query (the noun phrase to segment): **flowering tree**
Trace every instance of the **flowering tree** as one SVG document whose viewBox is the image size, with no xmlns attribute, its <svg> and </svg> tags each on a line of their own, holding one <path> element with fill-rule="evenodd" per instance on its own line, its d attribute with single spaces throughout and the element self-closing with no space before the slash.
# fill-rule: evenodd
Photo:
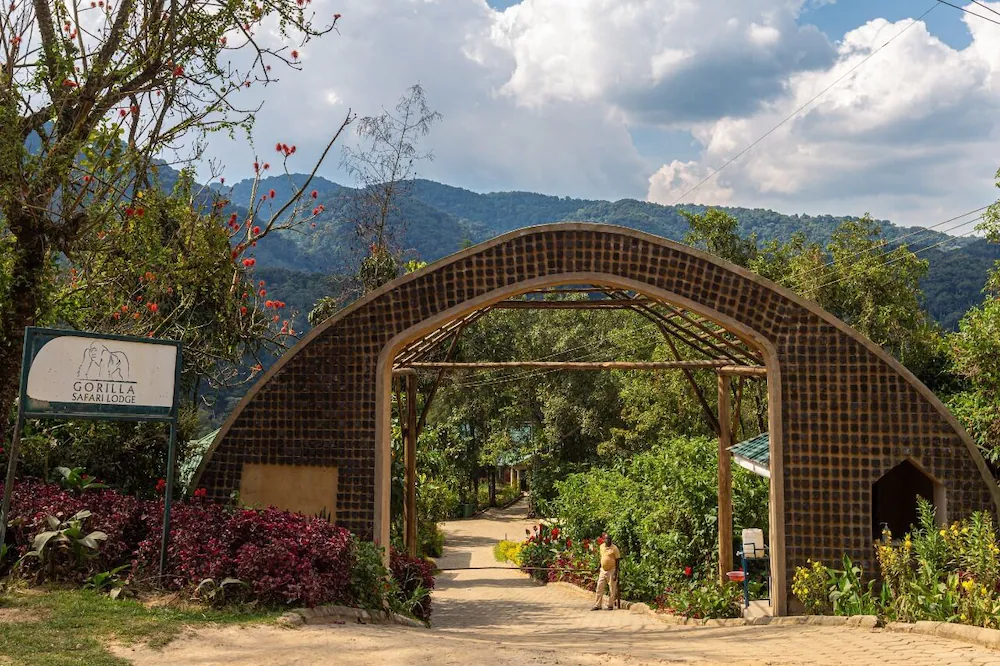
<svg viewBox="0 0 1000 666">
<path fill-rule="evenodd" d="M 299 48 L 335 28 L 339 15 L 319 20 L 307 0 L 167 0 L 5 0 L 0 10 L 0 374 L 0 442 L 6 437 L 7 419 L 15 398 L 24 327 L 79 308 L 83 311 L 72 320 L 88 326 L 103 315 L 114 331 L 134 326 L 151 335 L 161 334 L 195 303 L 181 294 L 149 293 L 153 284 L 170 286 L 145 261 L 127 238 L 138 227 L 161 238 L 167 248 L 182 227 L 192 231 L 198 209 L 209 201 L 186 190 L 189 210 L 183 213 L 176 203 L 145 204 L 140 198 L 170 185 L 163 163 L 198 159 L 206 132 L 251 128 L 255 109 L 239 108 L 237 92 L 276 80 L 271 67 L 299 68 Z M 223 254 L 231 264 L 225 281 L 230 293 L 242 297 L 241 283 L 253 266 L 252 247 L 271 231 L 303 221 L 292 213 L 305 188 L 261 222 L 256 217 L 267 201 L 259 199 L 224 226 L 237 238 Z M 116 304 L 119 316 L 110 315 L 110 302 L 85 302 L 103 289 L 115 298 L 136 289 L 135 272 L 144 278 L 142 300 Z M 62 289 L 60 270 L 68 263 L 76 269 L 68 292 Z M 292 147 L 281 148 L 285 159 L 294 152 Z M 173 295 L 170 313 L 163 308 Z M 274 30 L 257 35 L 263 25 Z"/>
</svg>

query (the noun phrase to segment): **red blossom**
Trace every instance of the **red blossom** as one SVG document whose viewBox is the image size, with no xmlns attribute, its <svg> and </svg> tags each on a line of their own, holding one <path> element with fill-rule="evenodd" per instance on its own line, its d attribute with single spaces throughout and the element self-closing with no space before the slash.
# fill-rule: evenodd
<svg viewBox="0 0 1000 666">
<path fill-rule="evenodd" d="M 149 303 L 148 302 L 147 307 L 151 313 L 155 313 L 154 314 L 158 312 L 158 305 L 155 303 Z"/>
<path fill-rule="evenodd" d="M 259 226 L 255 226 L 252 230 L 252 234 L 254 235 L 258 235 L 262 232 Z"/>
<path fill-rule="evenodd" d="M 312 197 L 310 198 L 316 199 L 318 196 L 318 192 L 317 190 L 313 190 L 310 195 Z"/>
<path fill-rule="evenodd" d="M 207 490 L 204 488 L 199 488 L 194 491 L 193 496 L 199 498 L 203 498 L 207 496 Z"/>
<path fill-rule="evenodd" d="M 297 50 L 293 50 L 292 49 L 291 54 L 292 59 L 297 60 L 299 56 L 299 52 Z"/>
<path fill-rule="evenodd" d="M 248 311 L 248 309 L 245 305 L 240 308 L 240 312 L 242 315 L 246 315 Z"/>
<path fill-rule="evenodd" d="M 180 77 L 184 75 L 184 69 L 182 65 L 178 65 L 174 68 L 173 73 L 173 75 L 176 79 L 176 77 Z"/>
<path fill-rule="evenodd" d="M 686 566 L 684 569 L 684 575 L 687 577 L 691 577 L 693 573 L 693 570 L 691 566 Z"/>
<path fill-rule="evenodd" d="M 79 84 L 74 81 L 67 79 L 65 79 L 62 83 L 63 87 L 73 88 L 78 87 Z"/>
<path fill-rule="evenodd" d="M 270 189 L 268 193 L 269 197 L 273 199 L 276 195 L 276 193 L 274 189 Z"/>
<path fill-rule="evenodd" d="M 165 479 L 160 478 L 157 482 L 155 489 L 158 494 L 164 493 L 166 488 L 166 483 Z"/>
</svg>

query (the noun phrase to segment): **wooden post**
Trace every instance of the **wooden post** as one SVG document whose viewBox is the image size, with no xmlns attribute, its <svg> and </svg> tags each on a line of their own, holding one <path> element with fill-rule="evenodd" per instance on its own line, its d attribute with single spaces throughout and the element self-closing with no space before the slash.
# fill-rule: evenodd
<svg viewBox="0 0 1000 666">
<path fill-rule="evenodd" d="M 731 413 L 731 377 L 719 373 L 718 380 L 718 420 L 720 428 L 719 433 L 718 466 L 718 519 L 719 541 L 719 569 L 720 579 L 724 582 L 733 562 L 732 488 L 732 477 L 731 452 L 728 447 L 732 446 Z"/>
<path fill-rule="evenodd" d="M 412 557 L 417 555 L 417 521 L 416 488 L 417 400 L 417 383 L 415 374 L 411 374 L 406 377 L 407 412 L 406 433 L 404 438 L 405 454 L 405 501 L 404 506 L 405 528 L 405 544 L 408 552 Z"/>
</svg>

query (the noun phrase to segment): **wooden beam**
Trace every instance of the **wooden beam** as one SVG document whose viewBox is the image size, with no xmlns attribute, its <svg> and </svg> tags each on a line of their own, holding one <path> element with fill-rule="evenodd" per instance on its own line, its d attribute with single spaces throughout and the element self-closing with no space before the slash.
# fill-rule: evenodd
<svg viewBox="0 0 1000 666">
<path fill-rule="evenodd" d="M 718 369 L 717 372 L 722 375 L 745 377 L 766 377 L 767 373 L 767 368 L 762 366 L 728 365 Z"/>
<path fill-rule="evenodd" d="M 630 299 L 615 298 L 600 300 L 567 300 L 559 301 L 537 300 L 519 300 L 501 301 L 491 306 L 495 309 L 521 309 L 544 310 L 548 309 L 565 310 L 608 309 L 627 309 L 639 305 L 651 304 L 653 302 L 646 299 Z"/>
<path fill-rule="evenodd" d="M 418 438 L 425 426 L 428 413 L 446 370 L 442 368 L 438 372 L 431 388 L 425 398 L 424 405 L 419 417 L 416 429 Z M 459 338 L 464 328 L 464 324 L 456 329 L 453 335 L 452 341 L 446 354 L 444 361 L 450 361 L 456 350 Z"/>
<path fill-rule="evenodd" d="M 417 403 L 417 379 L 415 375 L 408 375 L 406 379 L 407 409 L 407 425 L 404 439 L 405 447 L 405 505 L 404 509 L 405 525 L 405 537 L 404 541 L 408 552 L 411 556 L 417 556 L 417 520 L 416 487 Z"/>
<path fill-rule="evenodd" d="M 713 431 L 718 435 L 719 431 L 719 426 L 718 421 L 705 396 L 700 387 L 697 383 L 691 370 L 683 367 L 682 371 L 686 378 L 692 391 L 702 408 L 708 422 Z M 657 322 L 672 353 L 677 361 L 681 360 L 681 357 L 666 326 L 659 322 Z"/>
<path fill-rule="evenodd" d="M 729 449 L 732 445 L 731 425 L 732 421 L 730 392 L 731 388 L 731 377 L 719 374 L 718 379 L 718 420 L 720 425 L 718 455 L 718 525 L 719 571 L 720 580 L 726 582 L 726 573 L 731 570 L 733 563 L 732 473 L 731 454 Z"/>
<path fill-rule="evenodd" d="M 453 320 L 425 336 L 411 343 L 398 353 L 394 363 L 394 367 L 400 367 L 405 365 L 409 362 L 421 359 L 432 351 L 439 345 L 453 334 L 455 330 L 463 328 L 473 323 L 488 312 L 491 308 L 487 307 L 471 313 L 459 319 Z"/>
<path fill-rule="evenodd" d="M 666 304 L 655 302 L 671 310 L 671 315 L 665 315 L 649 305 L 640 306 L 668 327 L 675 337 L 699 353 L 709 355 L 713 351 L 729 358 L 736 364 L 742 363 L 748 360 L 753 360 L 744 350 L 730 342 L 724 340 L 730 349 L 723 348 L 704 337 L 688 329 L 673 320 L 679 317 L 683 314 Z M 609 295 L 620 295 L 620 292 L 609 292 Z"/>
<path fill-rule="evenodd" d="M 728 360 L 687 360 L 682 361 L 648 362 L 611 361 L 607 362 L 543 361 L 481 362 L 415 362 L 408 365 L 412 368 L 417 369 L 477 370 L 498 369 L 529 368 L 564 370 L 645 370 L 690 369 L 716 369 L 729 366 Z"/>
<path fill-rule="evenodd" d="M 706 333 L 714 337 L 721 342 L 738 350 L 744 355 L 759 363 L 763 363 L 763 358 L 754 350 L 745 350 L 728 339 L 718 331 L 708 326 L 703 322 L 695 319 L 687 314 L 681 309 L 665 303 L 660 304 L 669 311 Z"/>
</svg>

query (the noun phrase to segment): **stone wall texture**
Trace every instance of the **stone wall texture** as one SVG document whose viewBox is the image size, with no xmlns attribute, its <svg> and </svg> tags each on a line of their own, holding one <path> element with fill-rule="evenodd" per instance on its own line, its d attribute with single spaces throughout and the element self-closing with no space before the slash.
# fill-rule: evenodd
<svg viewBox="0 0 1000 666">
<path fill-rule="evenodd" d="M 334 465 L 339 470 L 336 522 L 362 536 L 372 539 L 374 526 L 376 365 L 381 351 L 394 336 L 470 299 L 531 279 L 575 273 L 597 273 L 625 278 L 670 292 L 741 324 L 772 344 L 780 370 L 780 417 L 783 423 L 784 507 L 787 583 L 796 567 L 811 557 L 833 565 L 845 552 L 868 571 L 874 570 L 871 518 L 871 485 L 904 458 L 911 458 L 945 486 L 949 516 L 956 517 L 978 509 L 993 509 L 990 484 L 974 454 L 939 404 L 858 335 L 843 331 L 813 306 L 766 281 L 688 247 L 626 229 L 594 224 L 556 224 L 524 229 L 467 250 L 399 280 L 314 330 L 257 384 L 224 427 L 202 465 L 198 484 L 222 501 L 238 486 L 243 463 Z"/>
</svg>

